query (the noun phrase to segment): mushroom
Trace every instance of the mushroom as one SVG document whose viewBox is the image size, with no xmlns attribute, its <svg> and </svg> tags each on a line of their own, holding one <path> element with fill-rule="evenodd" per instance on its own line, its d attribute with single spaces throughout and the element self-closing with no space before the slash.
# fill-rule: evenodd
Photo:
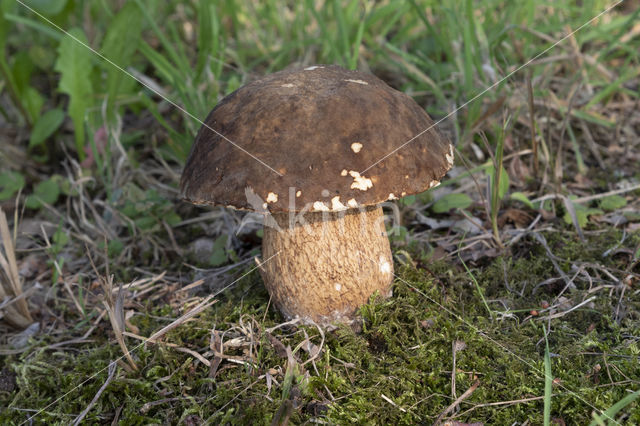
<svg viewBox="0 0 640 426">
<path fill-rule="evenodd" d="M 247 84 L 221 100 L 208 116 L 196 137 L 181 178 L 181 193 L 184 200 L 197 204 L 219 205 L 262 212 L 266 218 L 262 245 L 263 261 L 258 263 L 261 275 L 274 303 L 285 316 L 325 324 L 336 321 L 348 322 L 375 291 L 384 297 L 390 296 L 393 277 L 393 262 L 380 204 L 398 197 L 422 192 L 436 185 L 453 164 L 453 146 L 437 130 L 432 120 L 409 96 L 393 89 L 375 76 L 330 65 L 318 65 L 300 70 L 284 70 Z"/>
</svg>

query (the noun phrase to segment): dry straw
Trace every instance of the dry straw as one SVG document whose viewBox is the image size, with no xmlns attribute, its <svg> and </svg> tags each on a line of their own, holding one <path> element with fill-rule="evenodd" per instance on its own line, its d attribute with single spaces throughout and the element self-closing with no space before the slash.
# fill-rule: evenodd
<svg viewBox="0 0 640 426">
<path fill-rule="evenodd" d="M 22 283 L 19 276 L 15 253 L 14 244 L 9 228 L 6 216 L 3 210 L 0 208 L 0 239 L 2 243 L 2 250 L 0 250 L 0 318 L 4 319 L 10 324 L 19 328 L 25 328 L 31 324 L 33 320 L 29 311 L 26 298 L 27 294 L 23 292 Z"/>
</svg>

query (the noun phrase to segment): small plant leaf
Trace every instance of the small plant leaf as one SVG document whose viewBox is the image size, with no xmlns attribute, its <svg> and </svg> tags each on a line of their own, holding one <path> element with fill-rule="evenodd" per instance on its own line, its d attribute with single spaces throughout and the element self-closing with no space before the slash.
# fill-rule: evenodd
<svg viewBox="0 0 640 426">
<path fill-rule="evenodd" d="M 623 207 L 627 206 L 627 200 L 623 197 L 619 195 L 611 195 L 600 200 L 599 205 L 600 208 L 606 211 L 614 211 Z"/>
<path fill-rule="evenodd" d="M 84 126 L 85 113 L 90 105 L 91 96 L 93 92 L 90 78 L 92 67 L 91 51 L 80 43 L 87 45 L 87 39 L 83 31 L 78 28 L 73 28 L 63 38 L 58 49 L 58 58 L 55 65 L 55 70 L 61 73 L 59 88 L 62 92 L 68 94 L 70 98 L 68 112 L 74 124 L 76 148 L 77 154 L 82 161 L 85 155 L 84 150 L 85 131 Z"/>
<path fill-rule="evenodd" d="M 513 200 L 521 202 L 531 209 L 535 209 L 534 205 L 524 193 L 520 192 L 515 192 L 510 195 L 510 199 Z"/>
<path fill-rule="evenodd" d="M 54 204 L 57 200 L 60 194 L 60 189 L 58 183 L 54 177 L 36 184 L 32 195 L 28 196 L 25 202 L 25 206 L 28 208 L 35 209 L 42 207 L 43 203 Z"/>
<path fill-rule="evenodd" d="M 468 207 L 472 204 L 472 200 L 467 194 L 461 193 L 452 193 L 444 196 L 435 202 L 431 208 L 433 212 L 438 213 L 444 213 L 449 211 L 449 210 L 458 208 L 460 209 L 464 209 Z"/>
<path fill-rule="evenodd" d="M 577 203 L 572 203 L 578 225 L 582 228 L 587 225 L 589 216 L 594 215 L 599 215 L 605 213 L 600 209 L 587 207 Z M 565 207 L 565 213 L 563 217 L 564 221 L 569 225 L 574 224 L 572 216 L 572 212 L 570 212 L 568 208 Z"/>
<path fill-rule="evenodd" d="M 51 251 L 55 254 L 59 253 L 70 240 L 69 234 L 60 226 L 53 235 L 52 239 L 53 243 L 51 247 Z"/>
<path fill-rule="evenodd" d="M 499 199 L 504 199 L 509 187 L 510 183 L 509 175 L 504 167 L 502 167 L 500 177 L 499 183 L 498 194 Z M 493 166 L 489 166 L 488 171 L 492 184 L 495 182 L 495 170 Z"/>
<path fill-rule="evenodd" d="M 12 198 L 14 194 L 18 191 L 24 186 L 25 182 L 24 177 L 20 173 L 9 171 L 4 172 L 0 173 L 0 201 L 3 201 Z"/>
<path fill-rule="evenodd" d="M 56 108 L 48 111 L 37 120 L 32 131 L 29 143 L 29 148 L 32 148 L 41 144 L 55 132 L 59 128 L 63 121 L 65 116 L 64 112 L 61 110 Z"/>
<path fill-rule="evenodd" d="M 227 235 L 223 234 L 216 239 L 213 246 L 213 250 L 211 256 L 209 260 L 210 265 L 216 267 L 221 265 L 227 262 L 228 257 L 225 249 L 227 241 Z"/>
<path fill-rule="evenodd" d="M 416 202 L 416 195 L 407 195 L 409 196 L 402 197 L 398 202 L 401 206 L 409 206 Z"/>
</svg>

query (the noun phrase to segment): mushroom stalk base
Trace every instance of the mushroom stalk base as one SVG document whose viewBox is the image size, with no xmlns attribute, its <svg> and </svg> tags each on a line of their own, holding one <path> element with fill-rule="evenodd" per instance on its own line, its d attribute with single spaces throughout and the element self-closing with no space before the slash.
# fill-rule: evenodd
<svg viewBox="0 0 640 426">
<path fill-rule="evenodd" d="M 261 274 L 275 306 L 288 318 L 300 317 L 303 321 L 324 324 L 335 322 L 349 322 L 354 319 L 357 309 L 368 301 L 376 291 L 385 298 L 390 296 L 393 276 L 393 265 L 389 242 L 384 224 L 381 207 L 375 206 L 362 211 L 354 209 L 337 212 L 312 212 L 304 215 L 304 221 L 290 225 L 290 213 L 277 213 L 273 215 L 278 228 L 265 225 L 262 248 L 264 261 L 260 265 Z"/>
</svg>

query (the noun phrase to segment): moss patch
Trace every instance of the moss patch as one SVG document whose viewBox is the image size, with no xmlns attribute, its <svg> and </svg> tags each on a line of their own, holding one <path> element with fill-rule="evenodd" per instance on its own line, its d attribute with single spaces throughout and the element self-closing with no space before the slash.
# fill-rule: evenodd
<svg viewBox="0 0 640 426">
<path fill-rule="evenodd" d="M 588 423 L 594 410 L 605 410 L 637 388 L 640 375 L 637 314 L 640 310 L 637 298 L 624 297 L 625 316 L 615 318 L 620 289 L 595 290 L 583 279 L 563 290 L 565 282 L 537 285 L 559 275 L 541 243 L 530 237 L 508 255 L 471 270 L 492 311 L 492 321 L 467 271 L 440 261 L 429 265 L 429 272 L 421 268 L 399 267 L 393 298 L 384 301 L 374 300 L 362 309 L 363 323 L 357 332 L 345 325 L 326 333 L 321 352 L 313 361 L 309 341 L 317 348 L 323 340 L 315 327 L 292 325 L 278 326 L 283 320 L 272 308 L 265 312 L 269 298 L 255 273 L 244 279 L 209 310 L 167 334 L 163 341 L 201 353 L 217 368 L 209 368 L 189 355 L 162 344 L 145 346 L 132 339 L 127 342 L 140 369 L 137 373 L 121 367 L 85 420 L 104 423 L 118 416 L 129 424 L 146 424 L 158 421 L 197 424 L 202 421 L 235 424 L 285 422 L 299 423 L 318 416 L 331 423 L 362 423 L 397 424 L 432 423 L 459 396 L 478 381 L 478 387 L 447 415 L 459 421 L 506 424 L 516 420 L 542 424 L 544 385 L 544 343 L 543 324 L 548 325 L 553 377 L 552 416 L 570 423 Z M 14 390 L 0 390 L 0 403 L 8 408 L 0 414 L 1 423 L 20 423 L 33 414 L 32 407 L 48 407 L 35 418 L 36 423 L 69 423 L 88 405 L 106 378 L 108 362 L 122 355 L 106 329 L 94 332 L 91 342 L 50 349 L 42 342 L 27 354 L 7 356 L 1 365 L 18 375 Z M 589 236 L 587 245 L 561 233 L 543 234 L 560 267 L 570 278 L 580 266 L 595 264 L 614 270 L 623 270 L 629 257 L 614 255 L 602 257 L 603 248 L 612 247 L 622 239 L 617 232 Z M 146 315 L 135 315 L 131 321 L 146 336 L 165 325 L 176 313 L 168 306 L 149 307 Z M 594 295 L 595 300 L 575 310 L 547 321 L 540 319 L 571 307 L 545 311 L 544 302 L 551 305 L 561 292 L 573 306 Z M 225 344 L 224 358 L 217 361 L 211 349 L 212 326 Z M 619 414 L 628 422 L 640 422 L 640 412 L 636 401 Z M 452 394 L 453 343 L 458 341 L 455 378 L 456 394 Z M 639 239 L 635 235 L 620 246 L 633 247 Z"/>
</svg>

